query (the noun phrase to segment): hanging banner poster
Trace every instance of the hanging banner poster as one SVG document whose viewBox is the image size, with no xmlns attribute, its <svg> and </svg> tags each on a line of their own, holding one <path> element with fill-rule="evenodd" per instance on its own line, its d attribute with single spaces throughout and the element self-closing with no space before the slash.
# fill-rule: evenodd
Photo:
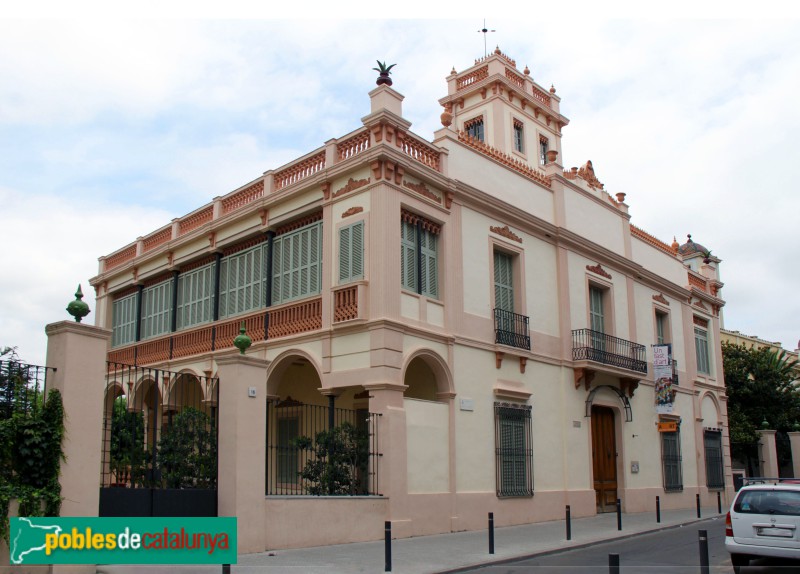
<svg viewBox="0 0 800 574">
<path fill-rule="evenodd" d="M 655 405 L 657 414 L 669 414 L 673 412 L 673 406 L 675 394 L 673 387 L 673 378 L 671 344 L 662 344 L 660 345 L 653 345 L 655 390 Z"/>
</svg>

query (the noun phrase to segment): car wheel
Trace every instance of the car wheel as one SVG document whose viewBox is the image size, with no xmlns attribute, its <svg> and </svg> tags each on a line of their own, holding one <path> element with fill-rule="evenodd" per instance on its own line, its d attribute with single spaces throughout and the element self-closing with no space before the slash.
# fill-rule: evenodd
<svg viewBox="0 0 800 574">
<path fill-rule="evenodd" d="M 748 565 L 750 561 L 749 557 L 747 555 L 737 554 L 731 554 L 731 561 L 735 574 L 740 574 L 742 567 Z"/>
</svg>

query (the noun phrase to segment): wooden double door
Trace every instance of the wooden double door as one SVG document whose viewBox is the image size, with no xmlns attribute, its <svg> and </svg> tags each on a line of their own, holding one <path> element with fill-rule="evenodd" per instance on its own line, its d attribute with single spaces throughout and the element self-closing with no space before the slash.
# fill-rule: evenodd
<svg viewBox="0 0 800 574">
<path fill-rule="evenodd" d="M 614 412 L 610 407 L 592 406 L 591 415 L 593 467 L 594 485 L 596 496 L 597 512 L 615 512 L 618 494 L 617 469 L 617 454 Z"/>
</svg>

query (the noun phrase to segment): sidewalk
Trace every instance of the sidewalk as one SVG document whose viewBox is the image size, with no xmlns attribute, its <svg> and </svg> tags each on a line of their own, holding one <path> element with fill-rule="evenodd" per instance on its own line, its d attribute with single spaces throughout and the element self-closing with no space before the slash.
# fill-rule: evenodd
<svg viewBox="0 0 800 574">
<path fill-rule="evenodd" d="M 566 541 L 565 520 L 509 527 L 495 528 L 495 555 L 488 554 L 488 530 L 436 535 L 392 540 L 392 572 L 398 574 L 425 574 L 455 571 L 472 566 L 585 546 L 604 541 L 698 522 L 695 509 L 662 511 L 661 523 L 656 522 L 655 512 L 622 515 L 622 531 L 617 530 L 616 514 L 605 514 L 572 520 L 572 541 Z M 370 542 L 240 555 L 238 564 L 231 567 L 231 572 L 237 574 L 283 574 L 316 573 L 323 574 L 384 573 L 384 541 Z M 99 574 L 132 574 L 140 572 L 150 574 L 221 573 L 221 566 L 143 566 L 101 565 L 96 569 Z M 722 529 L 724 522 L 714 508 L 703 508 L 703 519 L 718 518 Z"/>
</svg>

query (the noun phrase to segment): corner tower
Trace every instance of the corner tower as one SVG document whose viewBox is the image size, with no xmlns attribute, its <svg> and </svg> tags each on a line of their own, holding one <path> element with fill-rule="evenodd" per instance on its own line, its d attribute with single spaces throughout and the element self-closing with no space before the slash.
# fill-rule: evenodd
<svg viewBox="0 0 800 574">
<path fill-rule="evenodd" d="M 442 123 L 445 127 L 475 139 L 533 168 L 546 165 L 550 151 L 550 161 L 556 161 L 561 155 L 561 131 L 570 121 L 560 113 L 560 100 L 552 87 L 548 90 L 534 82 L 527 67 L 521 72 L 517 69 L 515 61 L 502 53 L 498 46 L 492 54 L 477 60 L 473 66 L 458 74 L 454 68 L 448 78 L 448 95 L 438 101 L 445 109 L 442 115 Z"/>
</svg>

